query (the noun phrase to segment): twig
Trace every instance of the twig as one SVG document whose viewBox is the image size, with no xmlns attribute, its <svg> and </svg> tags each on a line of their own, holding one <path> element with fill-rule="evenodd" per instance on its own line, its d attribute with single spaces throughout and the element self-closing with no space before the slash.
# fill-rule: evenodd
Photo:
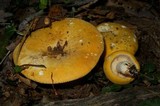
<svg viewBox="0 0 160 106">
<path fill-rule="evenodd" d="M 29 79 L 22 76 L 18 74 L 16 74 L 17 78 L 22 82 L 26 84 L 28 86 L 32 87 L 34 90 L 37 86 L 38 85 L 34 82 L 33 82 Z"/>
<path fill-rule="evenodd" d="M 3 22 L 5 23 L 1 22 L 0 21 L 0 26 L 3 26 L 10 25 L 10 23 Z"/>
<path fill-rule="evenodd" d="M 37 13 L 33 14 L 30 16 L 26 18 L 21 22 L 19 26 L 18 31 L 20 31 L 24 30 L 27 24 L 36 17 L 42 15 L 43 14 L 43 10 L 38 11 Z"/>
<path fill-rule="evenodd" d="M 26 69 L 30 67 L 37 67 L 46 68 L 46 66 L 45 65 L 41 65 L 31 64 L 24 64 L 19 67 L 22 67 L 22 69 Z"/>
<path fill-rule="evenodd" d="M 98 0 L 94 0 L 90 2 L 89 3 L 82 6 L 77 9 L 77 13 L 78 12 L 87 8 L 96 3 Z"/>
<path fill-rule="evenodd" d="M 58 94 L 54 86 L 53 73 L 51 71 L 51 77 L 52 83 L 52 87 L 55 94 L 55 95 L 59 95 Z"/>
<path fill-rule="evenodd" d="M 12 51 L 8 51 L 7 53 L 3 58 L 0 63 L 1 66 L 7 57 L 11 52 Z"/>
<path fill-rule="evenodd" d="M 20 55 L 20 52 L 29 34 L 34 23 L 34 21 L 32 21 L 27 29 L 27 30 L 20 43 L 19 44 L 18 51 L 17 49 L 18 53 L 16 58 L 15 59 L 16 64 L 17 63 L 19 55 Z"/>
<path fill-rule="evenodd" d="M 157 96 L 160 97 L 160 93 L 156 92 L 152 90 L 148 89 L 148 91 Z"/>
</svg>

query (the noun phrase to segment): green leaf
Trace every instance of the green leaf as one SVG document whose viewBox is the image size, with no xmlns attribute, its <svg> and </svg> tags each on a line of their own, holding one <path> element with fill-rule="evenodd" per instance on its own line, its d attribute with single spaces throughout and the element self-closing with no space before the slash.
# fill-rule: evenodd
<svg viewBox="0 0 160 106">
<path fill-rule="evenodd" d="M 144 73 L 149 74 L 154 72 L 156 68 L 155 65 L 156 64 L 151 63 L 147 63 L 143 65 L 142 69 Z"/>
<path fill-rule="evenodd" d="M 14 68 L 14 72 L 16 73 L 20 73 L 22 70 L 21 66 L 16 65 Z"/>
<path fill-rule="evenodd" d="M 142 66 L 142 73 L 141 71 L 140 76 L 142 80 L 146 80 L 152 84 L 156 85 L 156 83 L 157 85 L 159 81 L 159 77 L 158 79 L 156 72 L 157 74 L 156 69 L 156 68 L 155 64 L 151 63 L 153 62 L 149 62 L 145 64 Z"/>
<path fill-rule="evenodd" d="M 125 84 L 127 85 L 123 85 L 121 86 L 125 89 L 132 88 L 134 86 L 131 84 Z"/>
<path fill-rule="evenodd" d="M 8 45 L 10 40 L 13 36 L 16 31 L 16 29 L 14 25 L 12 24 L 10 25 L 9 25 L 5 28 L 4 33 L 1 37 L 0 44 L 0 60 L 4 57 L 7 52 L 6 46 Z"/>
<path fill-rule="evenodd" d="M 160 98 L 151 98 L 153 99 L 148 99 L 141 102 L 140 102 L 138 106 L 160 106 Z"/>
<path fill-rule="evenodd" d="M 121 85 L 113 84 L 113 85 L 105 87 L 102 88 L 102 93 L 109 92 L 117 92 L 121 90 L 122 88 L 122 86 Z"/>
<path fill-rule="evenodd" d="M 16 31 L 16 29 L 14 25 L 12 24 L 8 26 L 5 28 L 5 36 L 11 37 Z"/>
<path fill-rule="evenodd" d="M 39 8 L 42 9 L 43 9 L 47 8 L 48 2 L 48 0 L 40 0 L 39 4 Z"/>
</svg>

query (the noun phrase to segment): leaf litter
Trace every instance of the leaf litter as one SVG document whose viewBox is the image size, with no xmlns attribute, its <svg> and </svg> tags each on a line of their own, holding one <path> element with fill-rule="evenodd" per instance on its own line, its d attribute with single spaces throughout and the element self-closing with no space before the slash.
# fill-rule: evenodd
<svg viewBox="0 0 160 106">
<path fill-rule="evenodd" d="M 0 84 L 0 102 L 3 102 L 3 105 L 33 105 L 39 103 L 39 102 L 44 103 L 51 101 L 82 98 L 99 95 L 103 93 L 110 92 L 119 92 L 123 90 L 137 86 L 144 86 L 148 87 L 160 84 L 158 76 L 160 72 L 160 65 L 159 54 L 160 40 L 159 35 L 160 31 L 159 29 L 160 25 L 159 20 L 159 11 L 157 11 L 159 8 L 158 4 L 147 2 L 144 0 L 132 2 L 130 3 L 125 0 L 109 0 L 109 2 L 105 1 L 95 0 L 91 3 L 90 0 L 77 0 L 76 2 L 73 0 L 66 0 L 69 2 L 64 2 L 64 0 L 60 0 L 57 2 L 55 1 L 51 2 L 51 6 L 44 7 L 47 10 L 40 10 L 36 9 L 39 8 L 33 5 L 40 2 L 33 2 L 23 8 L 16 6 L 21 4 L 15 4 L 9 7 L 7 12 L 4 10 L 2 10 L 3 16 L 1 19 L 3 25 L 11 19 L 16 29 L 20 27 L 23 29 L 22 33 L 24 33 L 26 29 L 24 29 L 29 22 L 37 16 L 43 18 L 38 25 L 44 24 L 43 21 L 46 16 L 50 18 L 52 22 L 58 20 L 60 20 L 66 17 L 75 17 L 83 19 L 93 24 L 93 25 L 97 25 L 102 22 L 117 22 L 129 24 L 130 27 L 136 29 L 136 33 L 139 43 L 139 49 L 136 56 L 140 63 L 143 68 L 142 73 L 144 70 L 147 77 L 141 77 L 136 80 L 127 86 L 114 85 L 105 78 L 102 67 L 103 59 L 101 59 L 97 65 L 90 74 L 78 80 L 71 82 L 63 84 L 57 85 L 50 85 L 40 84 L 32 81 L 26 78 L 19 73 L 15 73 L 15 68 L 17 72 L 21 71 L 20 67 L 15 67 L 12 58 L 12 52 L 23 37 L 22 35 L 17 35 L 19 32 L 12 34 L 15 36 L 7 39 L 7 44 L 3 44 L 8 51 L 11 51 L 8 55 L 6 50 L 4 55 L 3 53 L 4 61 L 1 57 Z M 8 35 L 4 35 L 4 26 L 0 29 L 0 42 L 2 42 L 3 37 Z M 29 8 L 34 9 L 30 12 L 33 14 L 28 13 L 28 15 L 19 15 L 24 14 L 24 10 Z M 155 77 L 154 81 L 149 79 L 149 78 Z M 42 26 L 37 28 L 38 29 L 44 26 Z M 39 11 L 41 11 L 40 15 Z M 23 20 L 27 19 L 27 21 Z"/>
</svg>

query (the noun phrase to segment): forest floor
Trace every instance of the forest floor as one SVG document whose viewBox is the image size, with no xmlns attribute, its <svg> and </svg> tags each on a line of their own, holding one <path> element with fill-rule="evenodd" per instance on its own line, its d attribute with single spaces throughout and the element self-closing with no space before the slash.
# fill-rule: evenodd
<svg viewBox="0 0 160 106">
<path fill-rule="evenodd" d="M 152 97 L 156 97 L 152 104 L 160 103 L 160 92 L 155 90 L 159 88 L 160 84 L 160 35 L 159 37 L 160 29 L 160 9 L 160 1 L 152 0 L 152 2 L 149 0 L 134 0 L 130 1 L 126 0 L 78 0 L 63 0 L 53 1 L 46 6 L 40 6 L 43 4 L 37 0 L 30 1 L 26 0 L 15 0 L 17 1 L 11 0 L 8 7 L 0 10 L 0 76 L 0 103 L 5 106 L 25 106 L 45 104 L 55 101 L 65 101 L 64 104 L 61 102 L 56 102 L 60 105 L 76 105 L 74 100 L 83 102 L 87 100 L 94 103 L 96 103 L 92 101 L 99 99 L 102 94 L 104 98 L 107 98 L 106 93 L 110 97 L 115 98 L 120 101 L 122 99 L 117 99 L 121 95 L 127 95 L 127 93 L 136 92 L 135 88 L 141 89 L 139 94 L 135 93 L 136 95 L 143 94 L 149 98 Z M 127 26 L 135 30 L 139 45 L 139 49 L 135 55 L 141 66 L 141 70 L 140 75 L 136 80 L 129 84 L 125 85 L 117 85 L 110 82 L 105 76 L 103 72 L 103 59 L 101 59 L 97 65 L 90 74 L 78 80 L 64 84 L 52 85 L 41 84 L 30 80 L 22 76 L 14 71 L 14 66 L 12 58 L 12 53 L 14 49 L 19 42 L 22 37 L 18 31 L 26 25 L 20 27 L 24 21 L 24 20 L 28 20 L 27 24 L 31 21 L 32 17 L 36 17 L 46 17 L 44 16 L 52 17 L 52 21 L 59 20 L 69 17 L 73 17 L 82 19 L 87 21 L 96 26 L 97 25 L 103 22 L 116 22 Z M 145 95 L 145 92 L 141 88 L 149 90 L 152 94 Z M 42 14 L 37 14 L 40 10 L 44 10 Z M 80 105 L 80 102 L 75 102 Z M 141 98 L 148 99 L 143 97 L 138 97 Z M 97 99 L 93 98 L 97 96 Z M 114 103 L 112 100 L 112 106 Z M 102 105 L 101 103 L 96 105 Z M 108 101 L 109 104 L 111 101 Z"/>
</svg>

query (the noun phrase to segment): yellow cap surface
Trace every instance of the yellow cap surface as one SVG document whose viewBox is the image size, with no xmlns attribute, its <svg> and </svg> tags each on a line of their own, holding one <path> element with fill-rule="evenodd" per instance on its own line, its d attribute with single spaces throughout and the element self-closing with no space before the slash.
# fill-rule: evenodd
<svg viewBox="0 0 160 106">
<path fill-rule="evenodd" d="M 42 83 L 50 84 L 52 83 L 56 84 L 57 83 L 62 83 L 70 81 L 75 80 L 84 76 L 90 72 L 97 63 L 104 49 L 103 38 L 99 31 L 92 25 L 89 23 L 80 19 L 72 18 L 66 18 L 66 19 L 59 21 L 53 22 L 51 26 L 47 28 L 43 28 L 31 33 L 32 34 L 28 37 L 23 46 L 18 57 L 18 61 L 14 64 L 20 65 L 29 64 L 39 65 L 43 65 L 47 68 L 41 67 L 35 67 L 31 66 L 27 69 L 23 70 L 22 73 L 23 74 L 28 78 L 35 81 Z M 16 58 L 18 53 L 16 51 L 18 47 L 18 45 L 13 54 L 13 59 L 15 59 Z"/>
<path fill-rule="evenodd" d="M 121 50 L 127 51 L 132 54 L 135 54 L 136 50 L 137 52 L 138 46 L 138 42 L 133 30 L 131 30 L 127 27 L 123 25 L 117 23 L 113 23 L 109 22 L 107 23 L 103 23 L 97 26 L 97 29 L 101 32 L 104 37 L 106 48 L 106 56 L 107 56 L 113 53 L 114 52 Z"/>
</svg>

